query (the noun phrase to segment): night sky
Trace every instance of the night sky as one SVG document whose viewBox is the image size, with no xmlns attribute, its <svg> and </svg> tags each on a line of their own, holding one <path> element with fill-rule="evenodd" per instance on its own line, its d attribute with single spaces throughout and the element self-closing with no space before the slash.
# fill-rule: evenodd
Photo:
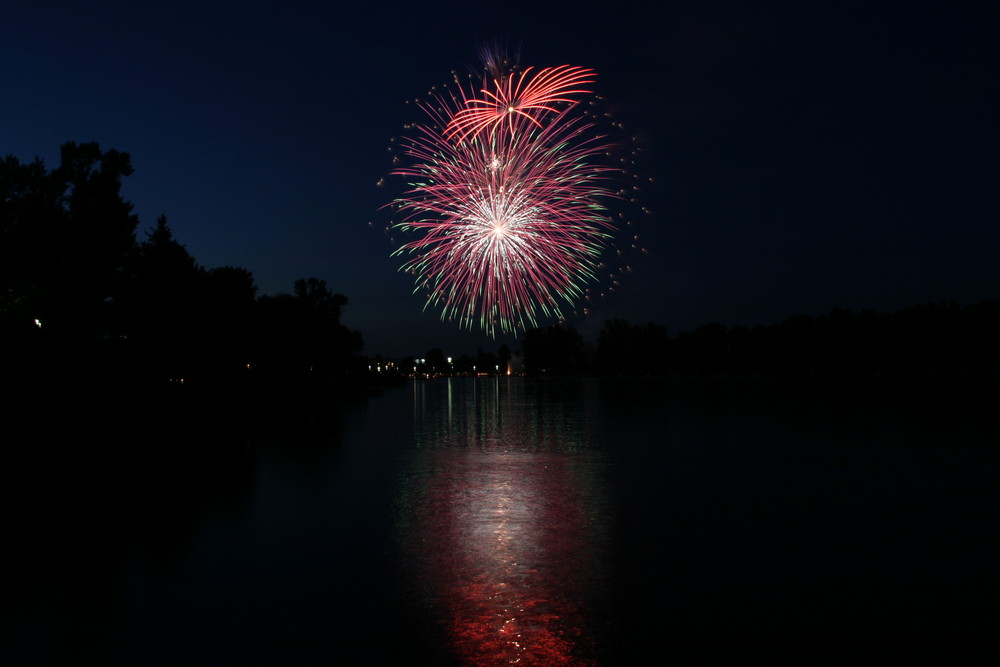
<svg viewBox="0 0 1000 667">
<path fill-rule="evenodd" d="M 364 333 L 367 354 L 420 356 L 433 346 L 454 355 L 516 342 L 460 330 L 424 307 L 382 230 L 392 214 L 381 208 L 403 190 L 401 179 L 375 186 L 392 169 L 386 147 L 419 113 L 406 102 L 449 80 L 451 70 L 479 69 L 479 45 L 499 39 L 519 52 L 522 65 L 581 65 L 598 71 L 597 88 L 644 152 L 639 169 L 657 182 L 642 195 L 653 214 L 640 220 L 638 231 L 650 254 L 633 257 L 634 271 L 618 290 L 569 322 L 592 340 L 607 318 L 660 322 L 674 333 L 709 321 L 748 325 L 775 323 L 794 313 L 824 314 L 834 307 L 887 310 L 944 299 L 965 303 L 1000 298 L 998 183 L 1000 172 L 1000 51 L 995 3 L 890 3 L 798 2 L 786 3 L 666 2 L 656 9 L 615 2 L 530 3 L 260 2 L 119 2 L 5 2 L 0 28 L 0 153 L 57 166 L 61 143 L 93 141 L 131 154 L 135 171 L 122 190 L 140 217 L 139 237 L 165 213 L 178 241 L 205 267 L 238 266 L 251 270 L 262 295 L 289 292 L 296 278 L 315 276 L 349 298 L 343 323 Z"/>
</svg>

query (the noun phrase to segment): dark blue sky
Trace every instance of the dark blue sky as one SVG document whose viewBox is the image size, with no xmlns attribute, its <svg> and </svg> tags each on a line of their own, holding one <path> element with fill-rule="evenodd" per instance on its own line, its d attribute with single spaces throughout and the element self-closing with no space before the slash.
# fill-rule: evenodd
<svg viewBox="0 0 1000 667">
<path fill-rule="evenodd" d="M 635 258 L 635 271 L 617 293 L 592 306 L 592 316 L 569 322 L 591 337 L 608 317 L 660 322 L 676 332 L 709 321 L 747 325 L 772 323 L 794 313 L 823 314 L 833 307 L 892 309 L 933 300 L 1000 298 L 998 210 L 1000 65 L 996 10 L 913 3 L 769 3 L 667 2 L 657 9 L 621 9 L 621 3 L 359 3 L 348 10 L 327 2 L 72 2 L 11 3 L 0 22 L 0 153 L 55 164 L 64 141 L 92 141 L 131 153 L 136 171 L 123 188 L 146 229 L 164 212 L 178 239 L 204 267 L 235 265 L 251 270 L 262 293 L 290 291 L 295 278 L 317 276 L 350 299 L 343 321 L 364 334 L 368 354 L 419 355 L 435 345 L 454 355 L 504 343 L 442 323 L 415 295 L 381 231 L 390 214 L 379 210 L 402 186 L 374 187 L 391 168 L 385 146 L 416 113 L 405 102 L 448 80 L 450 70 L 478 67 L 477 46 L 497 37 L 520 48 L 522 65 L 582 65 L 598 70 L 598 88 L 645 152 L 641 169 L 658 183 L 643 199 L 653 212 L 639 228 L 651 255 Z"/>
</svg>

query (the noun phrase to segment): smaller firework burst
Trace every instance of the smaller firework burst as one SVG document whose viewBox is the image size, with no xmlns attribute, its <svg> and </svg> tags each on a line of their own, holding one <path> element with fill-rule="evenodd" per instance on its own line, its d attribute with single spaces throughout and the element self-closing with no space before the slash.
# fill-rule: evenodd
<svg viewBox="0 0 1000 667">
<path fill-rule="evenodd" d="M 466 101 L 466 107 L 457 112 L 447 125 L 446 134 L 449 138 L 456 138 L 460 141 L 477 135 L 485 130 L 495 129 L 496 125 L 506 120 L 511 132 L 518 116 L 541 128 L 542 124 L 536 117 L 546 112 L 559 113 L 555 105 L 561 102 L 573 104 L 578 100 L 573 96 L 593 92 L 575 87 L 593 83 L 593 70 L 566 65 L 559 67 L 542 69 L 532 76 L 530 67 L 519 74 L 512 72 L 498 80 L 493 80 L 492 87 L 485 87 L 480 91 L 482 98 L 473 98 Z"/>
</svg>

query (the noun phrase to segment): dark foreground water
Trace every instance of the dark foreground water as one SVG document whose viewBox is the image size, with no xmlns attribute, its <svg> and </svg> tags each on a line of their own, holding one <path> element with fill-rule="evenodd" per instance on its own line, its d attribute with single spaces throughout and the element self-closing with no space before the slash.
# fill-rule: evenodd
<svg viewBox="0 0 1000 667">
<path fill-rule="evenodd" d="M 5 570 L 0 663 L 240 664 L 563 665 L 897 662 L 937 658 L 954 665 L 993 643 L 1000 589 L 1000 438 L 992 397 L 894 389 L 724 380 L 697 381 L 458 378 L 415 382 L 364 402 L 286 415 L 254 415 L 251 437 L 227 441 L 226 430 L 158 443 L 151 458 L 138 441 L 130 458 L 112 446 L 90 456 L 83 437 L 45 457 L 11 459 L 3 513 L 11 563 Z"/>
</svg>

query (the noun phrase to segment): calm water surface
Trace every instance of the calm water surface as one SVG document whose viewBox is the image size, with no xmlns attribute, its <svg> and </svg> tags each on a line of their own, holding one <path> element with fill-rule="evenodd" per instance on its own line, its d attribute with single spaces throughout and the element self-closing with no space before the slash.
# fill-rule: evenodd
<svg viewBox="0 0 1000 667">
<path fill-rule="evenodd" d="M 4 617 L 6 650 L 19 662 L 98 661 L 134 664 L 357 664 L 599 665 L 716 662 L 735 652 L 754 661 L 807 664 L 940 651 L 953 657 L 989 637 L 996 618 L 973 608 L 994 610 L 1000 586 L 997 429 L 987 412 L 931 414 L 900 401 L 803 392 L 754 383 L 498 378 L 455 378 L 414 382 L 368 401 L 311 415 L 302 422 L 258 431 L 247 454 L 192 476 L 197 457 L 158 471 L 155 485 L 137 484 L 107 503 L 83 494 L 68 498 L 48 491 L 53 507 L 37 515 L 55 526 L 21 531 L 31 553 Z M 128 498 L 142 498 L 140 511 L 117 507 Z"/>
</svg>

